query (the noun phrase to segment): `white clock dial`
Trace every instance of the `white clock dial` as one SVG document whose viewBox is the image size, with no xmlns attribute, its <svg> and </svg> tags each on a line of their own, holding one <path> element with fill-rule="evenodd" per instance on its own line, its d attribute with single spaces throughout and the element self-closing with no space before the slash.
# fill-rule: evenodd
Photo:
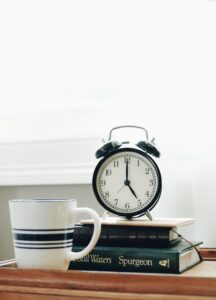
<svg viewBox="0 0 216 300">
<path fill-rule="evenodd" d="M 134 214 L 139 211 L 141 211 L 150 206 L 155 197 L 158 193 L 160 186 L 160 174 L 155 162 L 147 156 L 139 151 L 120 150 L 106 158 L 100 165 L 96 173 L 97 173 L 95 182 L 96 192 L 99 199 L 100 203 L 114 212 L 121 214 Z"/>
</svg>

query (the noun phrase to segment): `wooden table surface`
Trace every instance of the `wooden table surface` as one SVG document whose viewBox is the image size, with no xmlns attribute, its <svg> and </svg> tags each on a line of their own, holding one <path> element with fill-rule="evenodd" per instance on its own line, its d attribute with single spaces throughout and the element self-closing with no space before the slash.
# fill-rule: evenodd
<svg viewBox="0 0 216 300">
<path fill-rule="evenodd" d="M 168 274 L 132 273 L 77 271 L 59 271 L 39 270 L 17 269 L 11 261 L 0 263 L 0 300 L 40 300 L 45 299 L 49 300 L 90 299 L 90 300 L 125 299 L 136 300 L 141 299 L 153 300 L 166 299 L 182 300 L 190 299 L 207 300 L 216 299 L 216 249 L 202 249 L 201 253 L 205 260 L 200 264 L 189 270 L 179 275 Z"/>
</svg>

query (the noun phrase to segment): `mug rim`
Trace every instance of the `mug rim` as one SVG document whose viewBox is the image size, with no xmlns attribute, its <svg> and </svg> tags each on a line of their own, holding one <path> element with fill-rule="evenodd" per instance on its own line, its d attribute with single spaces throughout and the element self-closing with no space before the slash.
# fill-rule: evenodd
<svg viewBox="0 0 216 300">
<path fill-rule="evenodd" d="M 78 201 L 76 199 L 66 198 L 21 198 L 19 199 L 12 199 L 8 201 L 11 203 L 17 203 L 21 202 L 30 203 L 40 202 L 41 203 L 50 203 L 57 202 L 55 203 L 62 202 L 74 202 Z"/>
</svg>

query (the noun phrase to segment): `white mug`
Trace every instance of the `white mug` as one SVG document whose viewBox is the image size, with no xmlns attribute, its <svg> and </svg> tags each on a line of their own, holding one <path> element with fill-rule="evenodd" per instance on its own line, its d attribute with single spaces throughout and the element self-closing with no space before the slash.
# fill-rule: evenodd
<svg viewBox="0 0 216 300">
<path fill-rule="evenodd" d="M 101 229 L 101 223 L 98 214 L 93 210 L 89 208 L 77 208 L 77 201 L 73 199 L 17 199 L 9 201 L 10 216 L 13 236 L 15 255 L 18 267 L 23 268 L 50 269 L 67 270 L 69 265 L 70 261 L 79 259 L 87 255 L 94 247 L 99 237 Z M 94 221 L 94 231 L 90 243 L 81 252 L 72 252 L 74 224 L 80 219 L 83 214 L 87 215 Z"/>
</svg>

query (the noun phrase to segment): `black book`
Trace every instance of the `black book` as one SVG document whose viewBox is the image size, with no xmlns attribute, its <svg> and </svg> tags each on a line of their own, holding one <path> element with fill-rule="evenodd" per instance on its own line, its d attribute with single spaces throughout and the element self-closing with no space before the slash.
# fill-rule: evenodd
<svg viewBox="0 0 216 300">
<path fill-rule="evenodd" d="M 167 247 L 172 245 L 182 240 L 176 232 L 176 228 L 166 227 L 135 226 L 133 225 L 129 226 L 109 225 L 102 225 L 101 232 L 99 239 L 96 246 L 114 246 L 130 247 L 134 246 L 139 247 L 145 247 L 149 246 L 156 247 Z M 75 227 L 73 237 L 73 242 L 74 246 L 84 245 L 88 244 L 92 236 L 93 230 L 93 224 L 76 224 Z"/>
</svg>

